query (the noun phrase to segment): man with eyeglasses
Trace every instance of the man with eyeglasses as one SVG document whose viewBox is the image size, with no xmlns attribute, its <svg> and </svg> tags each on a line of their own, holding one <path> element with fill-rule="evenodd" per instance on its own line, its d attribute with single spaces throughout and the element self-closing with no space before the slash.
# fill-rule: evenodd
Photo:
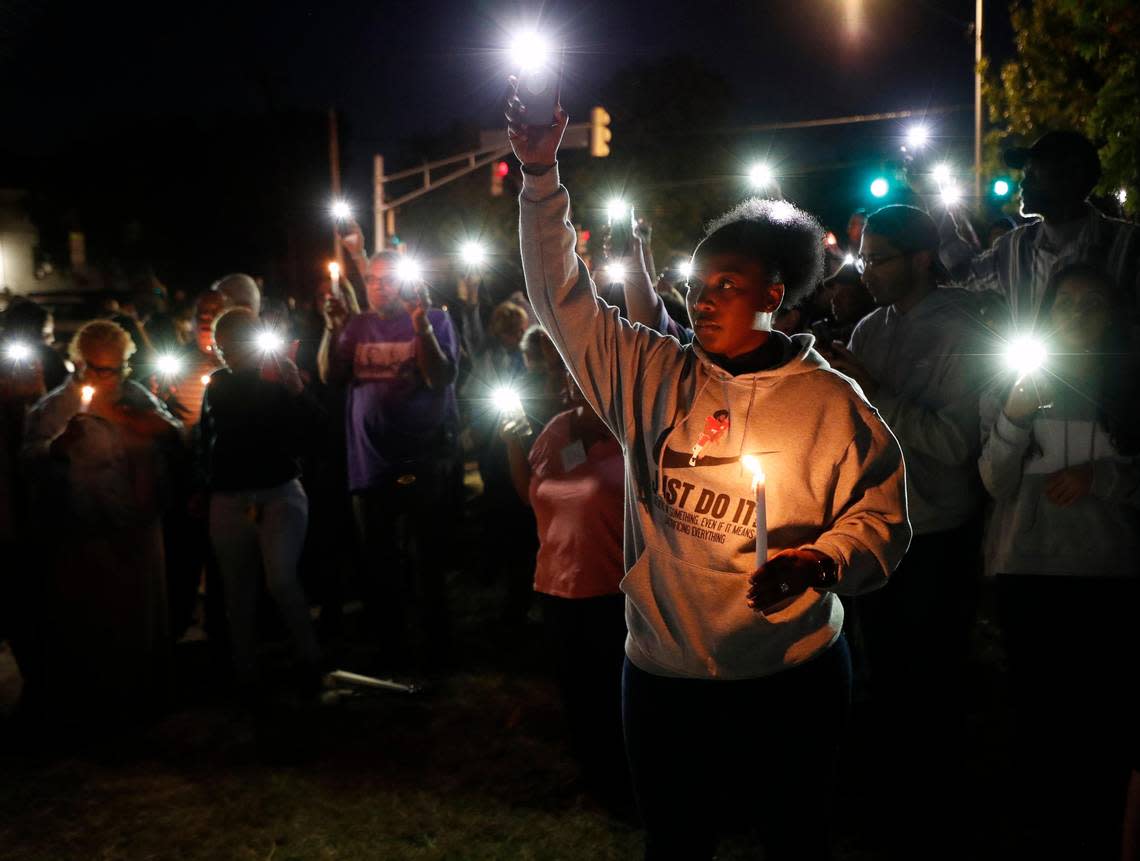
<svg viewBox="0 0 1140 861">
<path fill-rule="evenodd" d="M 835 341 L 832 366 L 854 379 L 894 432 L 904 452 L 908 505 L 914 537 L 905 558 L 884 589 L 856 600 L 869 666 L 875 708 L 882 710 L 877 726 L 891 728 L 883 743 L 895 752 L 894 765 L 921 764 L 920 774 L 899 772 L 886 784 L 902 790 L 896 804 L 922 798 L 921 809 L 901 818 L 919 828 L 932 825 L 918 814 L 954 808 L 933 802 L 917 785 L 933 792 L 946 773 L 914 754 L 918 731 L 929 740 L 921 746 L 950 752 L 962 714 L 961 686 L 976 602 L 982 493 L 976 465 L 980 449 L 978 408 L 980 391 L 988 377 L 979 359 L 996 348 L 987 344 L 977 315 L 978 295 L 943 286 L 948 277 L 939 257 L 939 233 L 933 218 L 915 207 L 896 205 L 882 208 L 868 216 L 855 265 L 878 308 L 858 322 L 847 345 Z M 898 817 L 895 805 L 889 805 L 893 830 Z"/>
<path fill-rule="evenodd" d="M 368 263 L 365 278 L 368 310 L 351 316 L 338 298 L 330 297 L 325 308 L 326 328 L 318 359 L 326 383 L 346 386 L 346 433 L 348 481 L 365 562 L 364 595 L 366 607 L 386 658 L 397 660 L 404 649 L 405 605 L 404 584 L 417 582 L 399 573 L 401 520 L 418 549 L 419 576 L 425 657 L 440 657 L 449 636 L 443 584 L 443 552 L 453 525 L 440 519 L 456 449 L 458 414 L 455 387 L 460 347 L 448 313 L 431 307 L 427 286 L 420 281 L 400 277 L 400 254 L 379 251 Z"/>
</svg>

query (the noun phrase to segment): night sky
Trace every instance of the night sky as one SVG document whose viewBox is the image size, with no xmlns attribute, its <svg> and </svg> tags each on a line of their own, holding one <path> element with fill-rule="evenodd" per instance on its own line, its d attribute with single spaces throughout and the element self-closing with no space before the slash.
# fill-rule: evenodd
<svg viewBox="0 0 1140 861">
<path fill-rule="evenodd" d="M 542 5 L 501 2 L 375 2 L 180 4 L 73 4 L 4 0 L 0 37 L 0 95 L 5 112 L 0 185 L 22 187 L 42 182 L 45 173 L 69 177 L 70 188 L 98 182 L 99 164 L 112 164 L 125 135 L 142 153 L 114 170 L 165 173 L 168 168 L 154 151 L 181 126 L 188 136 L 208 126 L 215 146 L 225 147 L 226 118 L 337 109 L 341 115 L 346 188 L 366 205 L 372 152 L 385 152 L 391 171 L 417 162 L 412 140 L 462 123 L 493 127 L 501 123 L 499 103 L 509 65 L 503 49 L 517 25 L 538 20 L 559 34 L 568 54 L 563 98 L 574 119 L 583 119 L 607 80 L 630 62 L 691 54 L 722 74 L 731 85 L 733 125 L 972 103 L 972 41 L 966 30 L 975 6 L 970 0 L 863 0 L 862 30 L 852 37 L 845 23 L 846 0 L 777 0 L 773 2 L 553 2 Z M 903 124 L 890 122 L 816 132 L 735 138 L 741 155 L 760 147 L 776 160 L 811 157 L 813 145 L 891 148 Z M 937 118 L 938 146 L 967 155 L 970 146 L 971 115 L 968 110 Z M 986 17 L 990 55 L 1008 55 L 1008 18 L 1004 4 L 990 2 Z M 719 129 L 678 129 L 678 134 L 703 133 L 717 147 Z M 148 152 L 148 126 L 165 129 Z M 194 157 L 192 150 L 171 154 L 180 164 Z"/>
</svg>

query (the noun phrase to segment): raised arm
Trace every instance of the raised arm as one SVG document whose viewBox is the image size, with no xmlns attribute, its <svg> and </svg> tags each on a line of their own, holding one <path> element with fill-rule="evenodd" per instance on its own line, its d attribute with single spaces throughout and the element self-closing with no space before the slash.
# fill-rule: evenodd
<svg viewBox="0 0 1140 861">
<path fill-rule="evenodd" d="M 528 294 L 537 317 L 549 334 L 587 400 L 619 440 L 628 440 L 635 404 L 649 396 L 640 390 L 647 366 L 654 365 L 653 379 L 679 374 L 685 357 L 677 342 L 621 319 L 616 309 L 600 300 L 586 269 L 575 253 L 576 236 L 569 216 L 569 194 L 560 184 L 556 162 L 557 150 L 568 119 L 560 108 L 556 124 L 544 127 L 518 125 L 512 120 L 509 139 L 523 166 L 523 185 L 520 201 L 520 235 L 523 266 Z"/>
</svg>

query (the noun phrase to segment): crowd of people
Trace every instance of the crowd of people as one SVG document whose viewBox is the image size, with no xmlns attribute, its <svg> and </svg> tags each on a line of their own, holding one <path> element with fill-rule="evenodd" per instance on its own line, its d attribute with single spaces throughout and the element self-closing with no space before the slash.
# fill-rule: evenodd
<svg viewBox="0 0 1140 861">
<path fill-rule="evenodd" d="M 5 561 L 0 613 L 23 678 L 24 710 L 49 719 L 150 714 L 164 706 L 173 644 L 195 623 L 204 628 L 239 701 L 255 705 L 267 695 L 258 665 L 263 593 L 273 602 L 294 657 L 291 696 L 316 703 L 329 665 L 321 649 L 343 632 L 345 603 L 359 598 L 380 673 L 433 672 L 445 667 L 454 649 L 447 571 L 502 580 L 501 626 L 524 626 L 538 607 L 585 785 L 607 809 L 644 825 L 649 858 L 711 858 L 724 827 L 757 827 L 770 858 L 827 858 L 837 757 L 849 740 L 853 696 L 866 711 L 886 842 L 901 855 L 961 854 L 970 837 L 954 797 L 963 787 L 971 645 L 984 578 L 993 578 L 1015 724 L 1010 821 L 1047 823 L 1048 838 L 1094 858 L 1121 839 L 1138 852 L 1134 829 L 1137 701 L 1132 620 L 1140 536 L 1140 379 L 1135 375 L 1140 232 L 1088 204 L 1101 172 L 1095 148 L 1077 133 L 1053 132 L 1004 158 L 1022 172 L 1022 219 L 991 230 L 983 249 L 962 210 L 897 204 L 851 215 L 844 249 L 811 214 L 784 200 L 747 200 L 693 237 L 696 250 L 656 272 L 649 225 L 642 221 L 593 268 L 581 258 L 556 160 L 566 115 L 547 128 L 520 123 L 516 98 L 508 108 L 511 143 L 522 166 L 520 233 L 525 289 L 494 303 L 479 271 L 465 270 L 449 305 L 392 250 L 366 255 L 358 226 L 342 235 L 349 278 L 325 282 L 303 309 L 269 306 L 250 275 L 227 275 L 185 305 L 187 326 L 110 310 L 78 327 L 64 353 L 54 348 L 49 311 L 19 298 L 4 311 L 0 385 L 0 540 Z M 464 516 L 466 463 L 479 465 L 479 553 L 458 561 L 451 526 Z"/>
</svg>

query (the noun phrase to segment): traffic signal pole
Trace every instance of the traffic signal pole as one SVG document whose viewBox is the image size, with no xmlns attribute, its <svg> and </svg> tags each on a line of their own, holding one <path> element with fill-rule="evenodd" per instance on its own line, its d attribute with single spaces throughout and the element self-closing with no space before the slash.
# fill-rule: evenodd
<svg viewBox="0 0 1140 861">
<path fill-rule="evenodd" d="M 500 143 L 505 135 L 501 130 L 481 133 L 481 145 L 478 149 L 466 151 L 447 158 L 425 163 L 419 166 L 390 174 L 385 174 L 384 157 L 379 154 L 374 156 L 373 191 L 373 211 L 375 227 L 375 250 L 384 250 L 390 237 L 395 234 L 395 209 L 503 158 L 512 152 L 509 144 Z M 590 142 L 591 122 L 568 124 L 561 149 L 589 148 Z M 386 199 L 385 188 L 388 184 L 416 176 L 422 176 L 422 186 L 390 200 Z M 439 178 L 432 177 L 432 172 L 458 165 Z M 610 117 L 606 114 L 606 124 Z"/>
</svg>

